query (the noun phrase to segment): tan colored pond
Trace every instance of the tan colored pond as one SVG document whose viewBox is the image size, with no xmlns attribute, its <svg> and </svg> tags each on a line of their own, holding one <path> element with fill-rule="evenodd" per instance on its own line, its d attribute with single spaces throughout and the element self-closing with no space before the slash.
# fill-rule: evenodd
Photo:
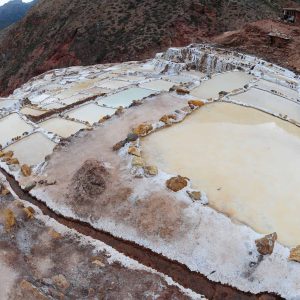
<svg viewBox="0 0 300 300">
<path fill-rule="evenodd" d="M 148 163 L 155 164 L 161 169 L 171 174 L 178 174 L 189 177 L 192 181 L 194 187 L 206 192 L 211 206 L 235 219 L 245 223 L 262 233 L 277 232 L 281 243 L 291 246 L 300 244 L 300 220 L 298 212 L 300 205 L 299 195 L 300 191 L 300 129 L 289 123 L 257 110 L 227 103 L 214 103 L 205 106 L 194 113 L 181 123 L 154 133 L 143 139 L 142 144 L 145 159 Z"/>
<path fill-rule="evenodd" d="M 35 116 L 39 116 L 47 112 L 46 110 L 42 110 L 29 107 L 24 107 L 19 111 L 23 114 L 26 115 Z"/>
<path fill-rule="evenodd" d="M 29 136 L 22 139 L 6 148 L 5 151 L 14 151 L 14 157 L 18 158 L 19 162 L 22 164 L 35 165 L 39 163 L 43 162 L 46 156 L 51 154 L 56 144 L 47 138 L 47 137 L 40 133 L 34 133 Z"/>
<path fill-rule="evenodd" d="M 206 81 L 202 82 L 200 86 L 191 91 L 191 95 L 192 95 L 201 99 L 218 98 L 219 92 L 223 91 L 230 92 L 238 88 L 242 88 L 251 81 L 254 77 L 244 72 L 233 71 L 228 73 L 219 74 Z"/>
<path fill-rule="evenodd" d="M 76 122 L 64 119 L 57 117 L 55 117 L 47 120 L 38 124 L 41 127 L 45 129 L 50 132 L 52 132 L 62 137 L 66 138 L 86 127 L 85 125 L 78 122 Z"/>
<path fill-rule="evenodd" d="M 105 116 L 109 115 L 110 116 L 114 114 L 116 110 L 111 108 L 103 107 L 93 103 L 89 103 L 66 113 L 67 117 L 74 118 L 78 120 L 86 122 L 86 121 L 92 124 L 99 121 L 99 120 Z"/>
<path fill-rule="evenodd" d="M 25 132 L 29 132 L 34 129 L 33 128 L 33 127 L 25 122 L 18 114 L 14 113 L 0 119 L 0 144 L 3 146 L 13 138 L 20 136 Z"/>
</svg>

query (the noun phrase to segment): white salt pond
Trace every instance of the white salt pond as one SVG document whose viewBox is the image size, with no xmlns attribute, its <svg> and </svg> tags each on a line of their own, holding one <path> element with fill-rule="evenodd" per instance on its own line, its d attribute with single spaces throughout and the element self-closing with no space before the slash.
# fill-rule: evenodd
<svg viewBox="0 0 300 300">
<path fill-rule="evenodd" d="M 300 123 L 300 105 L 297 103 L 282 97 L 273 94 L 269 92 L 264 91 L 254 88 L 252 88 L 246 92 L 236 95 L 230 97 L 230 100 L 243 104 L 249 105 L 250 106 L 259 108 L 277 115 L 281 114 L 283 116 L 287 115 L 289 119 L 292 119 Z"/>
<path fill-rule="evenodd" d="M 266 91 L 272 92 L 270 91 L 275 91 L 290 99 L 296 100 L 299 99 L 299 95 L 297 91 L 292 89 L 275 83 L 265 80 L 259 80 L 256 84 L 255 86 Z"/>
<path fill-rule="evenodd" d="M 0 144 L 3 146 L 13 138 L 20 136 L 25 132 L 29 132 L 33 130 L 33 126 L 30 125 L 25 122 L 17 113 L 13 113 L 1 119 L 0 120 Z"/>
<path fill-rule="evenodd" d="M 294 125 L 257 110 L 227 103 L 213 103 L 205 106 L 195 112 L 181 123 L 154 133 L 142 140 L 143 153 L 147 163 L 156 165 L 165 172 L 190 177 L 193 187 L 206 192 L 211 206 L 234 219 L 249 225 L 261 233 L 277 232 L 281 243 L 290 246 L 300 245 L 300 220 L 298 212 L 300 208 L 300 201 L 298 197 L 300 190 L 300 129 Z"/>
<path fill-rule="evenodd" d="M 110 116 L 114 114 L 116 110 L 116 109 L 109 108 L 105 107 L 100 107 L 99 105 L 92 103 L 85 105 L 70 111 L 64 114 L 70 118 L 73 118 L 84 122 L 88 122 L 92 124 L 99 121 L 99 120 L 105 116 L 109 115 Z"/>
<path fill-rule="evenodd" d="M 150 89 L 156 91 L 169 91 L 171 87 L 173 87 L 175 84 L 173 82 L 169 82 L 164 80 L 154 80 L 149 82 L 140 84 L 139 86 L 143 88 Z"/>
<path fill-rule="evenodd" d="M 109 80 L 99 84 L 98 85 L 98 86 L 106 89 L 110 89 L 113 90 L 121 88 L 128 86 L 132 84 L 131 82 L 122 81 L 118 80 Z"/>
<path fill-rule="evenodd" d="M 121 106 L 125 108 L 129 106 L 134 100 L 140 100 L 153 94 L 154 94 L 154 92 L 148 89 L 138 88 L 130 88 L 128 89 L 123 91 L 106 97 L 100 98 L 97 103 L 100 105 L 103 105 L 108 107 L 117 108 Z"/>
<path fill-rule="evenodd" d="M 23 114 L 26 115 L 35 116 L 39 116 L 47 112 L 47 110 L 42 110 L 29 107 L 24 107 L 19 111 Z"/>
<path fill-rule="evenodd" d="M 18 103 L 18 101 L 16 100 L 4 100 L 0 99 L 0 110 L 6 108 L 6 109 L 12 107 Z"/>
<path fill-rule="evenodd" d="M 36 165 L 44 161 L 45 157 L 51 154 L 56 144 L 41 133 L 34 133 L 29 136 L 22 139 L 11 145 L 4 150 L 7 151 L 14 151 L 14 157 L 18 158 L 20 164 Z"/>
<path fill-rule="evenodd" d="M 210 79 L 202 82 L 200 86 L 191 91 L 191 95 L 201 99 L 218 98 L 220 91 L 230 92 L 238 88 L 242 88 L 251 81 L 254 77 L 244 72 L 233 71 L 214 76 Z"/>
<path fill-rule="evenodd" d="M 41 127 L 48 131 L 56 134 L 64 138 L 66 138 L 74 134 L 80 130 L 86 128 L 84 124 L 77 122 L 72 121 L 57 117 L 52 118 L 37 124 Z"/>
</svg>

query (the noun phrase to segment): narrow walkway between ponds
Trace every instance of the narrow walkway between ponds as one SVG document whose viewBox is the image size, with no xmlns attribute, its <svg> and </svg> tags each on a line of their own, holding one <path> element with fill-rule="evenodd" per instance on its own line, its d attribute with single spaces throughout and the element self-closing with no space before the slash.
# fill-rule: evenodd
<svg viewBox="0 0 300 300">
<path fill-rule="evenodd" d="M 231 300 L 252 299 L 267 300 L 282 299 L 281 297 L 267 293 L 255 295 L 243 292 L 227 285 L 211 281 L 203 275 L 199 273 L 190 271 L 186 266 L 178 262 L 169 259 L 137 244 L 133 242 L 128 241 L 115 237 L 110 234 L 100 230 L 95 229 L 87 223 L 65 217 L 53 211 L 45 204 L 33 197 L 27 192 L 23 191 L 16 180 L 4 170 L 0 168 L 0 172 L 5 176 L 11 187 L 21 200 L 25 200 L 36 206 L 46 215 L 52 218 L 61 224 L 75 230 L 84 235 L 92 237 L 94 239 L 101 241 L 127 256 L 146 266 L 150 267 L 170 277 L 176 282 L 183 286 L 192 290 L 197 293 L 202 294 L 210 300 Z"/>
</svg>

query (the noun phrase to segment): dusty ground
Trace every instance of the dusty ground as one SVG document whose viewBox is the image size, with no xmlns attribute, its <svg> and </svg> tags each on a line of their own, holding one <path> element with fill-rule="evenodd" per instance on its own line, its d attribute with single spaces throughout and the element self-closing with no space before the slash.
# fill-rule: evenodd
<svg viewBox="0 0 300 300">
<path fill-rule="evenodd" d="M 48 219 L 41 215 L 25 202 L 17 201 L 10 195 L 0 198 L 0 265 L 1 269 L 0 282 L 0 296 L 1 300 L 9 299 L 13 300 L 22 299 L 34 300 L 55 299 L 151 299 L 155 298 L 164 299 L 190 299 L 190 296 L 185 295 L 178 287 L 169 285 L 161 275 L 152 273 L 140 265 L 113 250 L 102 243 L 87 239 Z"/>
<path fill-rule="evenodd" d="M 147 198 L 147 188 L 137 197 L 134 192 L 138 185 L 142 190 L 143 179 L 136 179 L 128 173 L 127 164 L 118 156 L 117 152 L 112 151 L 112 145 L 125 138 L 132 128 L 143 122 L 153 122 L 159 119 L 163 114 L 172 112 L 186 105 L 186 101 L 175 96 L 167 95 L 161 95 L 146 101 L 143 105 L 131 108 L 119 117 L 115 117 L 109 121 L 105 122 L 103 126 L 91 132 L 86 133 L 83 137 L 76 139 L 53 154 L 45 171 L 39 179 L 42 180 L 44 175 L 48 181 L 56 181 L 55 185 L 45 187 L 51 198 L 55 199 L 61 204 L 66 205 L 76 212 L 79 216 L 85 218 L 90 217 L 95 220 L 112 216 L 117 219 L 123 220 L 127 223 L 136 226 L 139 230 L 147 235 L 156 236 L 170 237 L 174 231 L 180 230 L 181 208 L 187 206 L 173 201 L 171 196 L 167 193 L 164 195 L 160 193 L 154 194 Z M 93 171 L 93 166 L 89 172 L 83 172 L 82 165 L 90 159 L 99 161 L 98 173 Z M 101 190 L 93 191 L 93 183 L 88 186 L 78 186 L 79 178 L 83 176 L 86 182 L 101 180 Z M 45 188 L 40 185 L 41 190 Z"/>
</svg>

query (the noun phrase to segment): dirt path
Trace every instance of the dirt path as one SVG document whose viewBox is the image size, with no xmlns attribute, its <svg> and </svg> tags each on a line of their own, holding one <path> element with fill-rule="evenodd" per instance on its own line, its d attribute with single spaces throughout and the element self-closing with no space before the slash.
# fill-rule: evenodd
<svg viewBox="0 0 300 300">
<path fill-rule="evenodd" d="M 251 299 L 267 300 L 282 299 L 278 296 L 269 293 L 255 295 L 243 292 L 227 285 L 211 281 L 203 275 L 199 273 L 190 271 L 186 266 L 156 253 L 135 243 L 115 237 L 108 233 L 95 229 L 88 224 L 84 222 L 67 218 L 53 211 L 46 205 L 22 190 L 16 180 L 4 170 L 0 169 L 2 173 L 6 178 L 14 191 L 20 199 L 25 200 L 40 208 L 44 215 L 46 215 L 54 219 L 58 222 L 85 235 L 101 241 L 112 247 L 120 252 L 144 265 L 152 268 L 170 277 L 183 286 L 203 295 L 209 299 L 216 300 L 228 300 Z"/>
</svg>

